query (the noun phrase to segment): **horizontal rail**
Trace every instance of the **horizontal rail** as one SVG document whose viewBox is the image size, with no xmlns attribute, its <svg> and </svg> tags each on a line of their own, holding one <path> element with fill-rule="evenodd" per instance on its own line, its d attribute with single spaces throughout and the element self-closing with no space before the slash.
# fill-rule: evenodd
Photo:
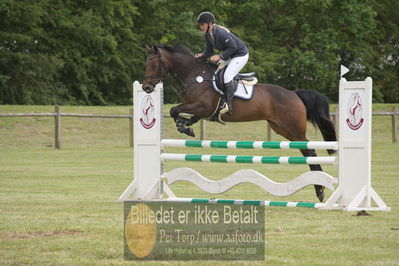
<svg viewBox="0 0 399 266">
<path fill-rule="evenodd" d="M 336 157 L 279 157 L 257 156 L 247 156 L 225 155 L 212 155 L 190 154 L 163 153 L 162 153 L 161 156 L 161 160 L 165 161 L 169 160 L 178 161 L 207 162 L 237 163 L 243 163 L 266 164 L 306 164 L 310 165 L 319 164 L 336 164 Z"/>
<path fill-rule="evenodd" d="M 220 141 L 198 140 L 191 140 L 169 139 L 162 139 L 161 144 L 166 147 L 184 147 L 211 148 L 239 149 L 333 149 L 338 150 L 338 142 L 329 141 L 325 142 L 321 141 L 292 141 L 294 142 L 286 141 Z"/>
<path fill-rule="evenodd" d="M 95 118 L 132 118 L 132 115 L 111 115 L 91 114 L 84 114 L 66 113 L 60 113 L 60 116 L 71 117 L 78 117 Z"/>
<path fill-rule="evenodd" d="M 399 115 L 399 112 L 373 112 L 372 115 L 382 115 L 380 116 L 389 115 Z"/>
<path fill-rule="evenodd" d="M 159 202 L 165 202 L 188 203 L 192 203 L 213 204 L 236 205 L 251 205 L 255 206 L 282 207 L 295 207 L 314 208 L 319 209 L 317 208 L 322 208 L 326 205 L 324 203 L 320 203 L 298 202 L 274 201 L 250 200 L 240 200 L 218 199 L 206 199 L 184 198 L 168 198 Z"/>
<path fill-rule="evenodd" d="M 67 113 L 18 113 L 3 113 L 5 114 L 0 114 L 0 117 L 54 117 L 60 115 L 58 116 L 65 117 L 77 117 L 96 118 L 132 118 L 132 115 L 111 115 L 91 114 L 87 114 Z"/>
<path fill-rule="evenodd" d="M 375 111 L 377 112 L 372 112 L 372 115 L 399 115 L 399 112 L 395 111 L 396 112 L 382 111 Z M 328 114 L 333 115 L 337 115 L 338 117 L 339 113 L 339 112 L 331 112 Z"/>
<path fill-rule="evenodd" d="M 88 114 L 68 113 L 60 113 L 60 116 L 79 117 L 83 117 L 104 118 L 132 118 L 132 115 L 110 115 L 92 114 Z M 27 117 L 46 116 L 55 116 L 58 114 L 56 113 L 0 113 L 0 117 Z M 380 116 L 389 115 L 399 115 L 399 112 L 373 112 L 372 115 L 382 115 Z M 338 115 L 338 113 L 336 112 L 331 112 L 330 115 Z M 171 118 L 171 116 L 169 115 L 164 115 L 165 118 Z"/>
<path fill-rule="evenodd" d="M 28 117 L 45 116 L 56 116 L 56 113 L 2 113 L 1 115 L 0 113 L 0 117 Z"/>
</svg>

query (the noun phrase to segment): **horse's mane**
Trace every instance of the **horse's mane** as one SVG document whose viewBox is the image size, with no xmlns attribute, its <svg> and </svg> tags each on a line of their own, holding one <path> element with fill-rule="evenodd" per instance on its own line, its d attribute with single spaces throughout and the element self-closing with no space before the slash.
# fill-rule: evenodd
<svg viewBox="0 0 399 266">
<path fill-rule="evenodd" d="M 178 53 L 186 55 L 192 58 L 194 58 L 194 55 L 190 49 L 184 45 L 179 43 L 180 44 L 177 44 L 172 47 L 168 45 L 164 44 L 160 44 L 156 45 L 156 47 L 161 48 L 173 53 Z M 208 62 L 205 60 L 200 59 L 196 59 L 195 62 L 201 66 L 207 65 L 206 66 L 211 68 L 211 72 L 214 72 L 217 67 L 217 65 L 213 63 L 209 62 Z"/>
<path fill-rule="evenodd" d="M 172 47 L 165 44 L 161 44 L 157 45 L 158 48 L 162 48 L 170 52 L 175 53 L 187 54 L 186 55 L 194 56 L 192 52 L 189 48 L 182 44 L 177 44 Z"/>
</svg>

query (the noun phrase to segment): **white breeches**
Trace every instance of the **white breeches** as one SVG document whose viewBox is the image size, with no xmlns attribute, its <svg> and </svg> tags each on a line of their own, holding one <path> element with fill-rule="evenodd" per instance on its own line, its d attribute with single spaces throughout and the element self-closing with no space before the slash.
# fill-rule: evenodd
<svg viewBox="0 0 399 266">
<path fill-rule="evenodd" d="M 225 84 L 228 83 L 233 80 L 233 79 L 241 70 L 244 67 L 248 60 L 249 56 L 249 54 L 246 54 L 246 55 L 239 57 L 232 58 L 232 59 L 228 61 L 228 64 L 226 70 L 224 74 L 224 82 Z"/>
</svg>

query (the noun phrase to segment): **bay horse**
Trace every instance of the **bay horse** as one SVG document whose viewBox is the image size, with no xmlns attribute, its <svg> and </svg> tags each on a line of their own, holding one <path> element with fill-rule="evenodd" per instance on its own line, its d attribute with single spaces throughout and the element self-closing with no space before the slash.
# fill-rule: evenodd
<svg viewBox="0 0 399 266">
<path fill-rule="evenodd" d="M 259 83 L 255 85 L 252 98 L 248 100 L 234 98 L 233 103 L 234 111 L 233 115 L 225 114 L 221 116 L 222 120 L 228 122 L 242 122 L 262 120 L 266 120 L 274 131 L 290 141 L 308 141 L 306 135 L 307 121 L 318 126 L 325 141 L 337 141 L 334 125 L 329 117 L 329 104 L 326 97 L 317 92 L 304 90 L 292 91 L 276 85 Z M 183 103 L 171 108 L 170 114 L 174 119 L 179 132 L 194 136 L 193 130 L 188 127 L 200 120 L 209 118 L 215 111 L 221 96 L 212 89 L 212 78 L 217 67 L 201 59 L 196 59 L 188 48 L 180 44 L 173 47 L 165 45 L 159 45 L 151 47 L 146 47 L 147 53 L 146 69 L 143 84 L 143 90 L 149 94 L 153 91 L 157 83 L 162 81 L 169 72 L 181 87 L 180 92 Z M 315 189 L 318 199 L 322 202 L 324 198 L 324 186 L 315 185 Z M 302 156 L 317 156 L 314 149 L 301 149 Z M 311 171 L 322 171 L 321 165 L 309 165 Z M 191 118 L 182 117 L 182 114 L 190 114 Z M 327 150 L 330 155 L 335 150 Z M 196 79 L 199 75 L 202 79 Z"/>
</svg>

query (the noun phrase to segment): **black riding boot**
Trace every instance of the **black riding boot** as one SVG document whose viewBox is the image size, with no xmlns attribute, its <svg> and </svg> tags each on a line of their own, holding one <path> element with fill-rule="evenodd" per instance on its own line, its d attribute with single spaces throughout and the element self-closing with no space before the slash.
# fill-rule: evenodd
<svg viewBox="0 0 399 266">
<path fill-rule="evenodd" d="M 227 105 L 228 108 L 227 113 L 231 115 L 233 114 L 233 111 L 232 102 L 235 91 L 235 87 L 234 80 L 233 80 L 228 83 L 224 84 L 224 92 Z"/>
</svg>

